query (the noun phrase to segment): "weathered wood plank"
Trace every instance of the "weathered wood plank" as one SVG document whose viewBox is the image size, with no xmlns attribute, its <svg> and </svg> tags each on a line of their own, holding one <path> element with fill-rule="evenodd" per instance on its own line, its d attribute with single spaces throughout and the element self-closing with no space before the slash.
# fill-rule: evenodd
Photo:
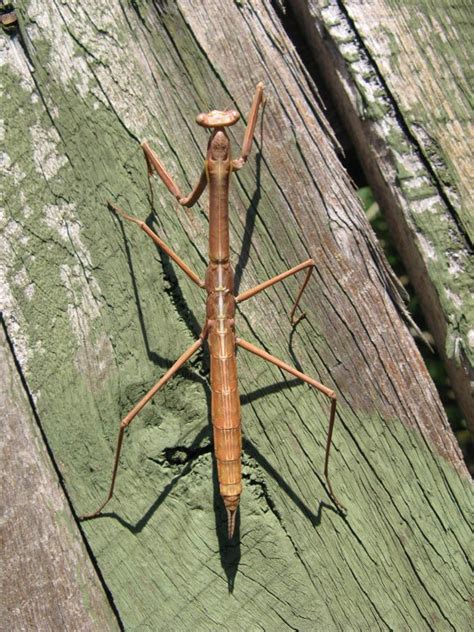
<svg viewBox="0 0 474 632">
<path fill-rule="evenodd" d="M 470 491 L 463 462 L 426 369 L 397 310 L 394 292 L 373 236 L 334 149 L 312 83 L 269 3 L 180 2 L 162 7 L 83 1 L 72 4 L 20 4 L 31 67 L 17 38 L 7 42 L 5 113 L 13 123 L 5 128 L 8 211 L 3 219 L 5 319 L 42 423 L 78 513 L 93 510 L 106 492 L 119 420 L 199 333 L 204 313 L 203 295 L 164 259 L 140 231 L 113 218 L 104 206 L 109 198 L 148 221 L 194 269 L 204 271 L 206 254 L 207 216 L 204 205 L 187 212 L 177 208 L 159 183 L 153 183 L 156 214 L 151 214 L 145 167 L 136 142 L 146 136 L 185 189 L 199 174 L 207 134 L 192 122 L 198 112 L 235 103 L 245 118 L 256 83 L 263 79 L 268 99 L 250 164 L 236 176 L 232 192 L 232 244 L 239 288 L 243 290 L 313 255 L 318 267 L 303 303 L 309 318 L 292 332 L 286 316 L 297 281 L 276 287 L 243 305 L 238 317 L 238 333 L 338 390 L 341 400 L 332 467 L 335 488 L 350 510 L 345 520 L 332 509 L 321 475 L 329 403 L 254 357 L 238 353 L 244 424 L 244 490 L 237 541 L 229 545 L 210 455 L 208 365 L 203 353 L 175 378 L 133 424 L 126 439 L 116 496 L 105 515 L 82 526 L 126 629 L 233 630 L 275 629 L 463 629 L 468 619 L 468 505 Z M 236 145 L 241 141 L 243 125 L 232 130 Z"/>
<path fill-rule="evenodd" d="M 474 134 L 467 76 L 472 61 L 470 28 L 472 7 L 462 0 L 449 5 L 431 0 L 416 3 L 375 0 L 369 4 L 355 0 L 289 0 L 319 69 L 327 82 L 335 104 L 355 144 L 369 182 L 376 195 L 420 301 L 425 317 L 447 369 L 453 389 L 470 427 L 474 432 L 474 343 L 472 285 L 474 274 L 472 243 L 474 231 L 472 168 Z"/>
<path fill-rule="evenodd" d="M 14 632 L 18 630 L 45 632 L 61 630 L 75 631 L 118 630 L 118 624 L 83 543 L 39 431 L 2 327 L 0 329 L 0 366 L 2 378 L 0 390 L 0 414 L 2 421 L 2 444 L 1 448 L 3 513 L 1 529 L 2 551 L 2 629 Z"/>
</svg>

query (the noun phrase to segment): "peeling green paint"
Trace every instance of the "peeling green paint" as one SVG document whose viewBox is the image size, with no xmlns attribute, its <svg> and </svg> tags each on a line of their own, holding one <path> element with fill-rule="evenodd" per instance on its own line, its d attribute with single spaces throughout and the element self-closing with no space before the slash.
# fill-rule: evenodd
<svg viewBox="0 0 474 632">
<path fill-rule="evenodd" d="M 410 201 L 423 200 L 432 197 L 436 196 L 436 188 L 428 184 L 424 184 L 424 185 L 413 187 L 409 185 L 404 187 L 402 184 L 402 189 L 406 197 Z"/>
<path fill-rule="evenodd" d="M 459 182 L 455 165 L 436 139 L 436 130 L 426 117 L 432 116 L 432 109 L 426 111 L 425 104 L 412 104 L 411 110 L 401 112 L 413 134 L 422 139 L 420 148 L 435 170 L 437 181 L 413 152 L 413 144 L 407 140 L 406 130 L 401 128 L 391 102 L 394 96 L 388 93 L 366 69 L 372 63 L 366 52 L 357 42 L 355 32 L 347 26 L 346 17 L 340 12 L 340 21 L 335 21 L 335 10 L 332 5 L 330 10 L 322 9 L 321 16 L 336 43 L 341 44 L 340 31 L 344 32 L 344 44 L 341 48 L 341 53 L 345 60 L 349 34 L 353 37 L 353 51 L 357 46 L 360 64 L 353 62 L 346 67 L 362 100 L 364 118 L 383 124 L 383 135 L 396 166 L 397 180 L 405 200 L 410 223 L 420 242 L 419 248 L 443 307 L 447 329 L 445 348 L 449 358 L 458 364 L 460 355 L 453 352 L 460 343 L 468 363 L 472 366 L 474 362 L 474 348 L 468 343 L 469 329 L 466 316 L 470 313 L 470 284 L 474 275 L 473 262 L 466 256 L 464 239 L 469 240 L 470 222 L 462 210 L 456 188 Z M 426 19 L 431 12 L 435 21 L 446 13 L 437 4 L 427 0 L 411 17 L 411 29 L 417 30 L 420 18 Z M 437 53 L 441 58 L 445 49 L 448 58 L 452 58 L 456 44 L 451 40 L 442 42 L 442 33 L 436 31 Z M 449 262 L 443 253 L 457 253 L 463 262 L 462 272 L 453 276 L 449 272 Z M 382 32 L 386 35 L 390 50 L 392 64 L 397 68 L 398 40 L 381 25 Z M 446 187 L 455 206 L 451 211 L 445 207 L 440 211 L 443 198 L 439 198 L 439 183 Z M 436 115 L 436 124 L 445 125 L 448 121 L 448 113 L 441 108 Z M 461 104 L 456 104 L 456 114 L 461 122 L 465 120 L 465 110 Z M 455 213 L 456 221 L 448 228 L 445 223 L 451 212 Z M 437 253 L 436 261 L 428 254 L 432 247 Z M 426 211 L 427 222 L 423 220 L 424 213 L 419 211 L 418 204 Z M 462 30 L 462 23 L 457 15 L 456 24 Z M 461 221 L 466 230 L 466 234 L 460 233 Z M 459 302 L 453 301 L 449 297 L 458 297 Z M 359 32 L 363 42 L 367 39 Z M 361 67 L 365 68 L 364 73 L 359 72 Z"/>
<path fill-rule="evenodd" d="M 339 21 L 335 17 L 336 13 L 334 6 L 321 7 L 321 15 L 334 40 L 340 47 L 341 54 L 348 63 L 347 69 L 364 101 L 370 102 L 384 98 L 386 91 L 384 87 L 373 88 L 377 83 L 376 77 L 360 70 L 364 63 L 355 63 L 367 61 L 366 50 L 361 48 L 358 37 L 367 45 L 367 39 L 362 32 L 355 33 L 347 24 L 346 17 L 341 10 Z M 465 64 L 465 51 L 462 36 L 464 23 L 460 17 L 465 8 L 459 7 L 453 9 L 456 28 L 460 30 L 456 38 L 446 37 L 445 30 L 450 32 L 451 26 L 446 24 L 446 11 L 430 0 L 417 7 L 417 11 L 413 12 L 408 4 L 406 14 L 412 32 L 416 32 L 422 21 L 432 19 L 435 28 L 444 23 L 444 29 L 434 28 L 431 32 L 435 41 L 431 43 L 435 48 L 439 59 L 456 59 L 455 51 L 459 49 L 459 67 L 450 69 L 451 73 L 455 74 L 456 96 L 464 96 L 462 84 L 463 73 L 462 69 Z M 411 100 L 409 110 L 397 103 L 397 107 L 402 107 L 402 113 L 406 121 L 419 127 L 419 131 L 431 131 L 436 135 L 438 129 L 451 122 L 454 115 L 461 124 L 468 121 L 470 116 L 466 114 L 466 104 L 462 98 L 448 101 L 449 112 L 441 105 L 433 121 L 433 107 L 427 107 L 425 103 L 416 103 Z M 428 143 L 424 142 L 422 134 L 420 144 L 422 152 L 431 159 L 443 184 L 455 194 L 460 182 L 458 167 L 451 159 L 449 152 L 432 138 Z M 392 68 L 403 74 L 398 65 L 399 41 L 395 34 L 381 24 L 380 30 L 387 40 Z M 374 120 L 378 120 L 391 112 L 374 110 L 369 116 Z M 460 208 L 459 212 L 468 231 L 470 226 L 468 214 Z M 433 69 L 433 77 L 440 75 L 440 66 L 438 62 Z M 397 4 L 395 11 L 400 12 L 403 8 L 403 4 Z M 445 81 L 451 81 L 450 73 L 446 73 Z M 444 96 L 448 99 L 449 95 L 446 91 Z M 390 98 L 394 98 L 394 94 L 390 93 Z M 465 24 L 469 22 L 466 15 Z M 368 52 L 373 53 L 369 47 Z"/>
<path fill-rule="evenodd" d="M 388 627 L 417 629 L 421 618 L 442 625 L 448 620 L 461 630 L 469 615 L 460 586 L 468 588 L 468 529 L 463 513 L 469 500 L 469 486 L 412 431 L 400 422 L 341 403 L 332 468 L 335 487 L 350 509 L 346 520 L 332 510 L 322 480 L 327 404 L 301 384 L 266 392 L 266 387 L 282 380 L 280 372 L 241 353 L 239 357 L 245 439 L 244 488 L 237 545 L 225 542 L 225 519 L 219 502 L 212 459 L 208 452 L 188 457 L 192 450 L 209 444 L 207 364 L 200 354 L 149 404 L 127 433 L 115 498 L 101 518 L 82 525 L 127 629 L 209 629 L 210 622 L 218 628 L 251 629 L 263 624 L 267 629 L 362 629 L 385 622 Z M 111 198 L 142 218 L 150 214 L 146 173 L 140 151 L 119 115 L 95 90 L 79 99 L 79 88 L 48 76 L 51 48 L 34 39 L 38 85 L 47 86 L 46 103 L 55 105 L 51 121 L 39 100 L 19 85 L 18 76 L 7 69 L 6 115 L 27 130 L 40 129 L 46 138 L 56 128 L 59 138 L 47 156 L 57 156 L 49 178 L 37 178 L 31 135 L 13 126 L 6 129 L 6 148 L 21 180 L 8 179 L 8 224 L 29 241 L 12 251 L 7 271 L 18 319 L 27 342 L 27 379 L 37 398 L 38 412 L 78 513 L 92 510 L 107 491 L 118 422 L 176 358 L 177 347 L 187 348 L 203 318 L 203 296 L 173 272 L 141 232 L 111 216 L 104 203 Z M 196 271 L 204 269 L 206 217 L 200 210 L 178 218 L 173 203 L 154 185 L 160 230 Z M 324 333 L 324 322 L 314 318 L 294 333 L 284 321 L 271 340 L 274 352 L 284 357 L 289 346 L 300 362 L 315 370 L 320 354 L 339 364 Z M 301 245 L 296 225 L 274 221 L 274 233 L 268 237 L 265 224 L 278 216 L 266 196 L 279 190 L 264 165 L 261 205 L 256 220 L 263 257 L 274 264 L 272 242 L 288 231 L 288 252 Z M 167 31 L 178 41 L 185 73 L 197 74 L 195 101 L 207 101 L 203 78 L 213 74 L 182 19 L 166 18 Z M 265 323 L 258 312 L 243 313 L 239 325 L 245 336 L 253 336 L 252 317 L 265 332 Z M 180 176 L 196 161 L 188 147 L 177 146 Z M 236 182 L 235 189 L 250 198 L 246 182 L 255 176 L 252 172 Z M 152 35 L 158 51 L 169 46 L 162 30 Z M 167 128 L 159 139 L 166 149 L 170 132 Z M 147 120 L 142 127 L 151 132 L 155 129 Z"/>
</svg>

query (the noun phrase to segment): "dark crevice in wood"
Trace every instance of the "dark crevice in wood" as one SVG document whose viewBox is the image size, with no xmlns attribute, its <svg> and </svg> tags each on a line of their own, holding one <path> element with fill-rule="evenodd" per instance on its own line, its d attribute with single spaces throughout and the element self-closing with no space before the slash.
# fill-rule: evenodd
<svg viewBox="0 0 474 632">
<path fill-rule="evenodd" d="M 77 519 L 75 510 L 67 490 L 59 467 L 57 463 L 44 430 L 31 392 L 26 377 L 16 354 L 14 344 L 7 328 L 2 312 L 0 316 L 1 325 L 17 372 L 29 405 L 33 417 L 35 421 L 45 449 L 55 473 L 60 487 L 70 511 L 76 521 L 82 542 L 88 554 L 107 599 L 114 614 L 118 625 L 121 630 L 125 630 L 118 611 L 115 605 L 112 593 L 105 581 L 89 543 L 84 534 Z"/>
<path fill-rule="evenodd" d="M 141 13 L 140 9 L 140 5 L 141 3 L 136 0 L 130 0 L 130 5 L 137 15 L 141 23 L 143 28 L 148 30 L 148 27 L 145 19 Z M 155 6 L 161 4 L 156 2 L 154 2 Z"/>
<path fill-rule="evenodd" d="M 290 5 L 286 6 L 284 12 L 278 2 L 274 2 L 276 10 L 280 18 L 282 25 L 298 53 L 306 70 L 319 91 L 317 98 L 322 101 L 326 115 L 338 142 L 343 151 L 338 153 L 340 159 L 357 189 L 369 185 L 361 163 L 358 157 L 356 148 L 352 141 L 346 125 L 340 116 L 332 98 L 331 91 L 322 75 L 318 69 L 308 45 L 298 25 L 296 18 Z M 420 329 L 405 306 L 409 299 L 408 293 L 404 289 L 390 266 L 384 261 L 372 242 L 364 235 L 364 240 L 371 253 L 384 280 L 393 302 L 401 316 L 408 326 L 414 329 L 414 333 L 429 346 Z M 313 182 L 319 189 L 316 177 Z M 324 200 L 322 193 L 320 198 Z"/>
<path fill-rule="evenodd" d="M 179 445 L 167 448 L 164 451 L 164 456 L 167 462 L 172 465 L 184 465 L 193 461 L 203 455 L 211 453 L 213 448 L 212 444 L 210 443 L 203 445 L 191 446 Z"/>
<path fill-rule="evenodd" d="M 42 80 L 44 77 L 44 70 L 36 63 L 34 49 L 29 43 L 29 38 L 25 27 L 26 21 L 23 15 L 19 21 L 19 32 L 16 36 L 24 52 L 28 65 L 31 77 L 38 95 L 42 103 L 52 126 L 56 131 L 61 141 L 63 152 L 72 167 L 74 168 L 73 162 L 67 150 L 67 144 L 64 139 L 60 128 L 57 124 L 46 99 L 42 86 Z"/>
<path fill-rule="evenodd" d="M 278 1 L 272 0 L 272 4 L 278 16 L 285 31 L 300 57 L 302 63 L 318 90 L 317 99 L 323 105 L 324 113 L 343 152 L 338 152 L 339 158 L 355 184 L 357 189 L 367 185 L 367 180 L 353 143 L 343 120 L 340 116 L 331 96 L 331 92 L 317 66 L 303 33 L 297 21 L 290 3 L 285 2 L 284 11 Z"/>
<path fill-rule="evenodd" d="M 293 10 L 291 1 L 287 1 L 283 12 L 279 3 L 273 0 L 275 9 L 280 17 L 282 25 L 299 54 L 305 67 L 318 88 L 320 97 L 326 107 L 325 113 L 344 152 L 340 157 L 342 163 L 352 178 L 358 188 L 368 184 L 362 165 L 358 157 L 356 148 L 346 125 L 338 113 L 332 97 L 331 91 L 320 72 L 296 18 Z M 363 42 L 353 21 L 342 2 L 338 2 L 338 8 L 345 18 L 353 34 L 357 45 L 362 54 L 366 57 L 385 93 L 385 97 L 399 126 L 413 147 L 436 187 L 437 192 L 449 211 L 452 219 L 466 242 L 466 247 L 472 250 L 472 244 L 467 233 L 460 222 L 455 210 L 445 192 L 444 188 L 430 162 L 426 157 L 418 140 L 406 122 L 398 106 L 397 101 L 390 90 L 378 66 Z"/>
<path fill-rule="evenodd" d="M 273 4 L 280 18 L 283 27 L 299 54 L 308 72 L 318 88 L 322 100 L 326 107 L 325 113 L 344 152 L 340 157 L 341 162 L 347 170 L 357 187 L 373 186 L 368 183 L 348 128 L 338 113 L 332 97 L 332 92 L 318 68 L 312 52 L 295 14 L 290 0 L 284 3 L 284 7 L 274 0 Z M 371 66 L 377 79 L 384 91 L 393 116 L 413 148 L 432 180 L 437 192 L 449 211 L 449 215 L 455 224 L 468 250 L 472 252 L 472 243 L 444 189 L 442 183 L 425 154 L 419 142 L 406 122 L 394 96 L 388 86 L 375 61 L 366 47 L 343 3 L 338 2 L 338 8 L 343 14 L 353 32 L 356 44 Z M 448 372 L 441 355 L 435 351 L 422 333 L 427 330 L 427 324 L 424 316 L 421 312 L 413 314 L 395 297 L 397 309 L 409 328 L 425 361 L 427 357 L 436 358 L 444 367 L 445 375 Z M 401 256 L 390 235 L 384 235 L 384 241 L 391 241 L 385 249 L 386 256 L 388 248 L 397 252 L 398 262 L 398 269 L 393 271 L 394 276 L 399 277 L 408 274 L 402 261 Z M 407 288 L 403 288 L 407 296 L 403 298 L 403 303 L 407 305 L 411 297 L 418 295 L 411 283 Z M 472 463 L 472 442 L 468 445 L 463 445 L 465 463 Z M 440 385 L 435 384 L 445 407 L 449 406 L 453 407 L 453 400 L 448 400 Z M 453 418 L 450 422 L 455 430 L 462 430 Z M 454 418 L 462 418 L 458 405 Z M 384 208 L 383 200 L 379 200 L 382 213 Z M 380 236 L 373 227 L 379 241 Z M 372 244 L 367 245 L 373 250 Z M 393 288 L 389 285 L 390 293 Z"/>
<path fill-rule="evenodd" d="M 375 60 L 371 55 L 358 31 L 356 25 L 350 16 L 343 2 L 336 0 L 340 11 L 344 16 L 353 34 L 359 49 L 366 58 L 384 91 L 384 98 L 388 102 L 394 116 L 398 124 L 415 151 L 420 161 L 430 176 L 435 186 L 436 190 L 449 212 L 452 221 L 456 224 L 459 234 L 463 236 L 467 248 L 472 251 L 472 243 L 467 232 L 460 221 L 457 213 L 446 193 L 443 185 L 432 166 L 431 162 L 426 158 L 425 153 L 418 140 L 411 130 L 399 108 L 397 100 L 388 86 L 386 81 Z"/>
<path fill-rule="evenodd" d="M 17 23 L 18 28 L 18 32 L 13 35 L 17 36 L 21 47 L 22 47 L 26 59 L 31 67 L 34 68 L 35 65 L 33 60 L 33 56 L 32 52 L 28 43 L 28 37 L 26 33 L 25 26 L 25 16 L 21 14 L 21 19 Z"/>
</svg>

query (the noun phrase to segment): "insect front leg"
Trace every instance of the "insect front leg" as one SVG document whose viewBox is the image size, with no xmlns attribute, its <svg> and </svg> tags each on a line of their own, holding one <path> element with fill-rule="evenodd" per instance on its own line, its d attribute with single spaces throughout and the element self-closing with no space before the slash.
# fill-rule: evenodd
<svg viewBox="0 0 474 632">
<path fill-rule="evenodd" d="M 148 177 L 150 178 L 154 170 L 170 191 L 182 206 L 191 207 L 197 202 L 205 189 L 207 184 L 207 177 L 206 168 L 204 167 L 199 179 L 188 196 L 183 196 L 181 191 L 174 181 L 172 177 L 161 162 L 155 152 L 154 152 L 145 140 L 141 144 L 147 164 L 148 170 Z"/>
<path fill-rule="evenodd" d="M 237 337 L 236 344 L 240 347 L 275 365 L 281 369 L 288 372 L 298 378 L 312 386 L 325 395 L 331 400 L 327 440 L 326 445 L 325 457 L 324 474 L 330 497 L 338 508 L 345 514 L 346 510 L 344 506 L 338 499 L 334 493 L 332 487 L 329 477 L 329 458 L 336 412 L 337 400 L 336 392 L 303 373 L 268 353 Z"/>
<path fill-rule="evenodd" d="M 258 115 L 259 109 L 263 101 L 263 97 L 264 85 L 262 81 L 256 85 L 256 90 L 249 115 L 240 157 L 232 161 L 232 166 L 234 171 L 241 169 L 245 164 L 250 154 L 253 139 Z"/>
<path fill-rule="evenodd" d="M 295 312 L 313 271 L 315 264 L 314 259 L 308 259 L 308 260 L 294 267 L 289 270 L 274 277 L 260 284 L 249 290 L 240 294 L 236 298 L 236 303 L 240 303 L 254 296 L 260 292 L 290 276 L 295 274 L 304 269 L 307 268 L 307 273 L 289 315 L 290 321 L 293 326 L 295 326 L 307 315 L 303 312 L 299 317 L 295 319 Z"/>
</svg>

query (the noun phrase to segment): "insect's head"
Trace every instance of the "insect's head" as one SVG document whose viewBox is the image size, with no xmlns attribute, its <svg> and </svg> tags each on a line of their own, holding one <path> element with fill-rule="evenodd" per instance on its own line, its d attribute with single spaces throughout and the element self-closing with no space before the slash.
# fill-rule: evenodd
<svg viewBox="0 0 474 632">
<path fill-rule="evenodd" d="M 208 113 L 200 113 L 196 118 L 196 122 L 201 126 L 208 128 L 213 128 L 213 129 L 225 127 L 233 125 L 240 119 L 240 114 L 235 110 L 226 110 L 224 111 L 214 110 Z"/>
</svg>

